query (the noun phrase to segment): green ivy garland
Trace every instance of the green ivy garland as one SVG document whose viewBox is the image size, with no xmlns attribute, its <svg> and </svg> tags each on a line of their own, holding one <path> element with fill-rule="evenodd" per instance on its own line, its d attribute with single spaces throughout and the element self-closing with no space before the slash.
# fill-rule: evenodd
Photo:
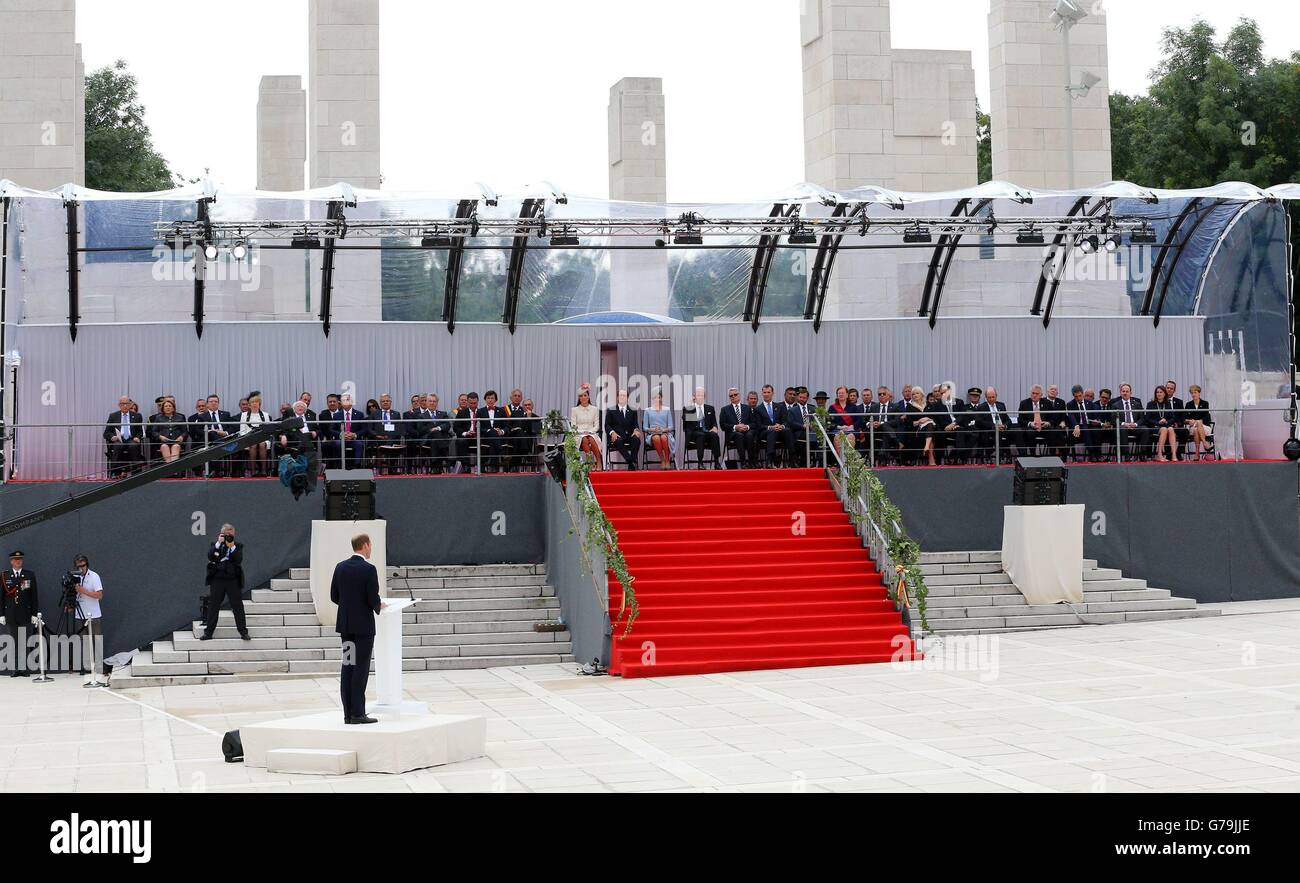
<svg viewBox="0 0 1300 883">
<path fill-rule="evenodd" d="M 859 524 L 868 518 L 881 527 L 886 540 L 886 549 L 891 560 L 901 571 L 920 617 L 923 631 L 929 631 L 927 612 L 928 588 L 919 565 L 921 552 L 919 544 L 909 536 L 903 528 L 901 511 L 889 498 L 882 483 L 853 445 L 840 443 L 844 441 L 843 435 L 837 441 L 844 470 L 846 496 L 852 508 L 866 489 L 867 512 L 854 515 Z M 896 588 L 888 588 L 890 600 L 899 601 Z"/>
<path fill-rule="evenodd" d="M 592 549 L 598 549 L 604 554 L 609 568 L 613 571 L 623 590 L 618 617 L 628 614 L 621 638 L 628 636 L 639 613 L 639 605 L 633 586 L 633 578 L 628 570 L 625 559 L 619 547 L 617 531 L 590 490 L 589 477 L 593 464 L 580 450 L 577 432 L 570 431 L 565 434 L 564 445 L 568 481 L 575 484 L 579 509 L 585 517 L 586 533 L 580 539 L 584 553 L 584 565 Z"/>
</svg>

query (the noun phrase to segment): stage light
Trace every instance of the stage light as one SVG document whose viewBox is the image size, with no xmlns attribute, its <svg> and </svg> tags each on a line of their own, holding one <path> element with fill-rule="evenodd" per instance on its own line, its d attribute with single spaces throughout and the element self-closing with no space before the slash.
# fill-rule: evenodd
<svg viewBox="0 0 1300 883">
<path fill-rule="evenodd" d="M 687 230 L 678 233 L 674 235 L 674 244 L 681 245 L 703 245 L 703 240 L 702 235 L 695 231 Z"/>
<path fill-rule="evenodd" d="M 291 245 L 293 248 L 306 249 L 313 249 L 322 247 L 319 237 L 305 233 L 296 234 L 291 240 Z"/>
<path fill-rule="evenodd" d="M 1131 234 L 1130 240 L 1132 244 L 1155 244 L 1157 240 L 1154 229 L 1146 225 L 1142 226 Z"/>
<path fill-rule="evenodd" d="M 1071 92 L 1077 97 L 1085 97 L 1090 93 L 1091 89 L 1101 82 L 1101 78 L 1090 71 L 1085 70 L 1080 73 L 1077 85 L 1071 86 Z"/>
<path fill-rule="evenodd" d="M 1071 26 L 1086 17 L 1088 13 L 1073 0 L 1058 0 L 1049 18 L 1054 27 L 1058 28 Z"/>
<path fill-rule="evenodd" d="M 1043 233 L 1032 227 L 1027 227 L 1018 232 L 1017 237 L 1017 243 L 1023 245 L 1040 245 L 1045 244 L 1045 238 Z"/>
<path fill-rule="evenodd" d="M 654 242 L 655 247 L 660 248 L 664 248 L 667 244 L 665 240 L 661 238 L 657 238 Z"/>
<path fill-rule="evenodd" d="M 552 247 L 575 247 L 580 245 L 580 240 L 578 236 L 568 232 L 553 234 L 550 238 L 550 243 Z"/>
<path fill-rule="evenodd" d="M 218 257 L 218 249 L 215 244 L 209 243 L 204 248 L 204 256 L 207 261 L 215 261 Z"/>
<path fill-rule="evenodd" d="M 241 242 L 237 242 L 231 249 L 231 254 L 234 259 L 242 261 L 247 255 L 247 247 L 245 243 Z"/>
<path fill-rule="evenodd" d="M 1118 251 L 1122 243 L 1120 238 L 1117 234 L 1113 234 L 1104 240 L 1103 245 L 1104 249 L 1109 253 L 1114 253 Z"/>
<path fill-rule="evenodd" d="M 1097 236 L 1094 235 L 1082 238 L 1079 244 L 1079 250 L 1085 254 L 1092 254 L 1098 251 L 1100 247 L 1100 242 Z"/>
<path fill-rule="evenodd" d="M 918 226 L 909 229 L 904 232 L 903 241 L 906 244 L 918 244 L 931 243 L 933 240 L 932 236 L 928 229 Z"/>
<path fill-rule="evenodd" d="M 817 237 L 812 231 L 806 227 L 801 226 L 794 229 L 788 237 L 789 244 L 794 245 L 815 245 L 817 242 Z"/>
<path fill-rule="evenodd" d="M 1286 458 L 1291 461 L 1295 461 L 1300 460 L 1300 441 L 1295 438 L 1290 438 L 1284 443 L 1283 452 Z"/>
<path fill-rule="evenodd" d="M 446 249 L 451 248 L 455 245 L 450 235 L 435 230 L 427 233 L 421 240 L 421 247 L 431 249 Z"/>
</svg>

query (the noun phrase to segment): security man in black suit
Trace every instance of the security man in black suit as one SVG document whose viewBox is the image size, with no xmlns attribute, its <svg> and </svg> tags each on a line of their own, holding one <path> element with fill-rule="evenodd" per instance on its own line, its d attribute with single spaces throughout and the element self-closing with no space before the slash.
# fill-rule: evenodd
<svg viewBox="0 0 1300 883">
<path fill-rule="evenodd" d="M 765 447 L 767 468 L 777 467 L 776 448 L 778 441 L 787 461 L 793 456 L 794 446 L 794 435 L 788 422 L 788 409 L 785 401 L 774 401 L 774 387 L 770 384 L 765 384 L 762 388 L 762 399 L 755 410 L 755 418 L 757 437 L 762 439 Z"/>
<path fill-rule="evenodd" d="M 205 582 L 210 588 L 207 604 L 207 613 L 204 625 L 204 633 L 200 637 L 201 641 L 211 640 L 217 624 L 223 599 L 228 600 L 240 637 L 244 640 L 251 640 L 247 627 L 242 596 L 245 583 L 242 561 L 244 545 L 236 542 L 234 527 L 227 523 L 222 526 L 218 540 L 208 551 L 207 573 Z"/>
<path fill-rule="evenodd" d="M 618 390 L 617 405 L 605 411 L 604 430 L 609 452 L 618 451 L 631 470 L 639 469 L 639 455 L 642 442 L 638 413 L 628 406 L 628 390 Z"/>
<path fill-rule="evenodd" d="M 723 406 L 719 419 L 728 446 L 735 445 L 740 466 L 745 469 L 757 462 L 757 434 L 754 415 L 749 406 L 741 401 L 740 392 L 736 387 L 728 390 L 729 403 Z"/>
<path fill-rule="evenodd" d="M 132 412 L 132 400 L 124 395 L 119 398 L 119 409 L 108 416 L 102 436 L 107 443 L 107 448 L 110 477 L 116 477 L 125 472 L 133 471 L 144 463 L 147 443 L 143 418 L 137 413 Z"/>
<path fill-rule="evenodd" d="M 696 389 L 693 403 L 682 408 L 682 422 L 687 452 L 692 448 L 696 449 L 699 468 L 703 468 L 705 450 L 713 452 L 715 469 L 721 469 L 721 455 L 720 440 L 717 434 L 718 424 L 715 409 L 705 402 L 706 390 L 701 387 Z"/>
<path fill-rule="evenodd" d="M 345 725 L 378 723 L 376 719 L 366 715 L 365 695 L 376 632 L 375 618 L 385 606 L 380 597 L 377 570 L 369 561 L 372 549 L 369 535 L 359 534 L 351 539 L 353 555 L 336 565 L 331 582 L 330 600 L 337 605 L 336 628 L 342 643 L 340 693 Z"/>
<path fill-rule="evenodd" d="M 10 677 L 29 676 L 30 672 L 27 668 L 28 638 L 35 633 L 36 617 L 39 611 L 36 574 L 24 568 L 24 554 L 20 549 L 10 553 L 10 568 L 5 570 L 0 581 L 0 624 L 6 628 L 11 639 L 14 655 L 14 668 L 10 673 Z"/>
</svg>

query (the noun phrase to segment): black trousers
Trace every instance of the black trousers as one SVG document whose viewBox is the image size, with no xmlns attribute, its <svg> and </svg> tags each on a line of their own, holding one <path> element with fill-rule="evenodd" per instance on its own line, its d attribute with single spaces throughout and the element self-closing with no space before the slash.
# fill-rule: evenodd
<svg viewBox="0 0 1300 883">
<path fill-rule="evenodd" d="M 770 427 L 762 430 L 767 461 L 770 465 L 776 462 L 776 446 L 779 442 L 787 457 L 792 459 L 794 448 L 794 435 L 790 427 L 786 426 L 785 428 L 778 430 Z"/>
<path fill-rule="evenodd" d="M 617 441 L 610 439 L 608 443 L 610 452 L 618 452 L 626 462 L 629 470 L 635 470 L 639 468 L 639 456 L 641 444 L 641 439 L 635 435 L 619 436 Z"/>
<path fill-rule="evenodd" d="M 366 716 L 365 695 L 368 682 L 375 638 L 375 634 L 341 634 L 343 657 L 340 680 L 340 695 L 345 720 Z"/>
<path fill-rule="evenodd" d="M 696 428 L 688 431 L 686 437 L 687 452 L 693 448 L 697 453 L 697 460 L 701 465 L 704 461 L 705 450 L 713 452 L 715 462 L 720 460 L 721 456 L 720 440 L 716 432 Z"/>
<path fill-rule="evenodd" d="M 110 474 L 114 476 L 143 464 L 145 457 L 144 443 L 134 435 L 131 441 L 118 443 L 110 442 L 108 446 L 108 455 Z"/>
<path fill-rule="evenodd" d="M 204 624 L 206 635 L 212 635 L 216 629 L 223 598 L 228 599 L 235 621 L 237 629 L 241 634 L 247 631 L 246 620 L 241 590 L 237 580 L 215 579 L 211 582 L 207 605 L 207 616 Z"/>
<path fill-rule="evenodd" d="M 31 649 L 30 640 L 35 633 L 35 629 L 31 624 L 31 615 L 28 613 L 8 614 L 5 628 L 10 636 L 14 654 L 14 666 L 9 675 L 14 677 L 23 676 L 31 673 L 27 667 L 27 658 Z"/>
<path fill-rule="evenodd" d="M 743 431 L 733 430 L 727 433 L 727 442 L 729 446 L 734 446 L 737 452 L 738 459 L 741 465 L 747 465 L 757 461 L 757 433 L 753 430 Z"/>
</svg>

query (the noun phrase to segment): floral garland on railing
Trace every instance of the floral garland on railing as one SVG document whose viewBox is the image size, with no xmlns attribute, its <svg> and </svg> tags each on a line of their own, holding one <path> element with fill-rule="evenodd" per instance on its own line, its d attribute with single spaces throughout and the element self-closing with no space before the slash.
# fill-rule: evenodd
<svg viewBox="0 0 1300 883">
<path fill-rule="evenodd" d="M 839 444 L 842 438 L 836 442 L 844 467 L 844 481 L 846 497 L 852 509 L 865 488 L 867 512 L 855 514 L 855 518 L 860 524 L 868 519 L 881 527 L 885 540 L 887 553 L 894 564 L 903 588 L 900 594 L 895 587 L 888 589 L 890 599 L 910 608 L 913 601 L 919 614 L 923 631 L 929 631 L 927 608 L 928 587 L 919 566 L 921 550 L 919 544 L 909 536 L 903 527 L 901 511 L 889 498 L 882 483 L 852 444 Z"/>
<path fill-rule="evenodd" d="M 577 433 L 570 431 L 565 434 L 564 445 L 567 481 L 575 483 L 579 510 L 585 517 L 586 533 L 579 537 L 583 550 L 584 568 L 592 550 L 599 549 L 604 555 L 609 569 L 613 571 L 623 590 L 618 617 L 628 614 L 621 638 L 627 636 L 639 614 L 639 605 L 633 586 L 633 578 L 628 570 L 624 556 L 619 548 L 617 531 L 590 491 L 589 476 L 593 463 L 579 450 Z"/>
</svg>

